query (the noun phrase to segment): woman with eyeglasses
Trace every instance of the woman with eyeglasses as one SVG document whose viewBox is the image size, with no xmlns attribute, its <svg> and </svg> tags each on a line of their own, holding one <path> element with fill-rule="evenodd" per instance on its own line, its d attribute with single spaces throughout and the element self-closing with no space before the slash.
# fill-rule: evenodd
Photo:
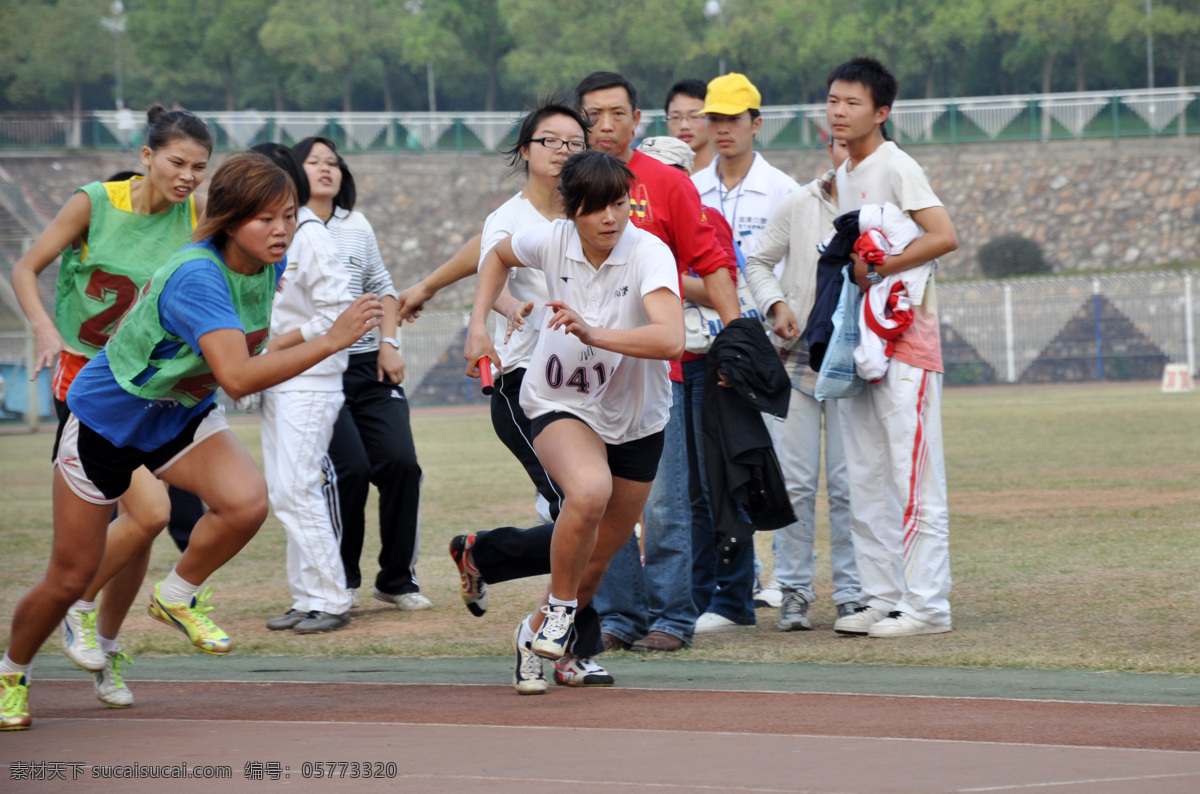
<svg viewBox="0 0 1200 794">
<path fill-rule="evenodd" d="M 168 111 L 158 104 L 147 111 L 148 133 L 139 158 L 147 173 L 144 177 L 128 172 L 78 188 L 51 224 L 13 267 L 13 289 L 35 335 L 34 378 L 43 367 L 54 366 L 52 389 L 58 421 L 54 457 L 69 413 L 66 406 L 68 391 L 76 375 L 102 349 L 155 270 L 189 242 L 205 207 L 205 198 L 194 193 L 205 179 L 214 139 L 203 121 L 188 111 Z M 95 674 L 97 698 L 111 708 L 130 708 L 134 697 L 123 681 L 122 668 L 130 661 L 117 642 L 118 632 L 140 588 L 148 565 L 152 541 L 167 524 L 171 508 L 166 488 L 144 467 L 136 469 L 109 528 L 104 557 L 93 581 L 68 611 L 62 625 L 64 652 L 77 667 Z M 38 276 L 61 256 L 53 319 L 42 306 L 37 285 Z"/>
</svg>

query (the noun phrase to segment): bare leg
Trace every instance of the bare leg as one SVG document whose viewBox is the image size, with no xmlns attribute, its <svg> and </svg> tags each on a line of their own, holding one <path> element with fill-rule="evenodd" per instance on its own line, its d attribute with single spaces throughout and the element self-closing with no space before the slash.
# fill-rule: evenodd
<svg viewBox="0 0 1200 794">
<path fill-rule="evenodd" d="M 568 600 L 574 599 L 597 540 L 598 529 L 613 489 L 604 442 L 586 424 L 574 419 L 561 419 L 547 426 L 534 440 L 535 451 L 551 478 L 560 485 L 564 494 L 562 509 L 556 521 L 551 546 L 551 592 L 557 599 Z"/>
<path fill-rule="evenodd" d="M 108 582 L 125 569 L 127 564 L 143 549 L 148 549 L 160 532 L 165 528 L 170 516 L 170 503 L 165 485 L 157 480 L 145 467 L 139 467 L 132 475 L 129 489 L 123 494 L 119 503 L 121 514 L 110 524 L 104 557 L 95 578 L 90 584 L 84 595 L 85 600 L 93 601 Z M 134 587 L 140 586 L 140 580 Z"/>
<path fill-rule="evenodd" d="M 115 640 L 131 607 L 138 597 L 151 557 L 151 546 L 147 545 L 136 553 L 116 575 L 112 577 L 102 590 L 102 597 L 98 609 L 97 630 L 100 637 Z"/>
<path fill-rule="evenodd" d="M 94 577 L 104 551 L 107 529 L 112 512 L 112 505 L 95 505 L 80 498 L 69 488 L 56 466 L 53 477 L 53 505 L 54 535 L 50 561 L 45 576 L 24 595 L 14 611 L 11 636 L 7 652 L 12 662 L 22 665 L 29 664 L 40 647 L 58 627 L 70 607 L 84 592 Z"/>
<path fill-rule="evenodd" d="M 581 606 L 590 602 L 601 582 L 613 557 L 627 542 L 634 529 L 634 524 L 638 521 L 653 484 L 612 477 L 612 493 L 606 510 L 598 526 L 596 542 L 581 579 L 577 592 L 578 601 Z M 540 628 L 543 621 L 543 614 L 539 610 L 530 615 L 531 628 L 536 631 Z M 549 587 L 541 602 L 541 606 L 548 605 Z"/>
<path fill-rule="evenodd" d="M 197 522 L 187 549 L 175 567 L 176 573 L 186 581 L 195 585 L 203 584 L 214 572 L 231 559 L 252 539 L 268 515 L 268 501 L 265 480 L 253 460 L 231 431 L 224 430 L 203 441 L 161 474 L 161 478 L 170 484 L 194 493 L 209 506 L 209 511 Z"/>
</svg>

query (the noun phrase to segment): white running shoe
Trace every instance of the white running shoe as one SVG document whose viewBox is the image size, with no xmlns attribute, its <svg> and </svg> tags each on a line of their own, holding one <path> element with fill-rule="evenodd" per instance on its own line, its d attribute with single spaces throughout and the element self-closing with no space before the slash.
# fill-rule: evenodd
<svg viewBox="0 0 1200 794">
<path fill-rule="evenodd" d="M 923 621 L 908 614 L 897 611 L 893 611 L 885 618 L 873 624 L 867 632 L 868 636 L 874 638 L 889 638 L 946 633 L 952 630 L 951 624 L 938 625 Z"/>
<path fill-rule="evenodd" d="M 89 672 L 99 672 L 104 670 L 107 662 L 105 653 L 100 649 L 97 636 L 96 623 L 98 614 L 97 610 L 83 611 L 70 609 L 64 619 L 62 639 L 65 653 L 69 660 L 82 669 Z"/>
<path fill-rule="evenodd" d="M 547 690 L 548 685 L 544 676 L 542 659 L 530 650 L 528 646 L 524 646 L 519 642 L 524 618 L 517 625 L 513 635 L 512 646 L 516 655 L 513 679 L 514 688 L 521 695 L 542 694 Z"/>
<path fill-rule="evenodd" d="M 560 605 L 552 607 L 546 605 L 541 608 L 546 617 L 530 646 L 532 651 L 540 657 L 551 659 L 558 659 L 565 655 L 573 626 L 576 608 Z"/>
<path fill-rule="evenodd" d="M 715 613 L 707 612 L 698 617 L 694 630 L 694 634 L 719 633 L 742 629 L 751 629 L 755 626 L 748 624 L 741 624 Z"/>
<path fill-rule="evenodd" d="M 361 599 L 359 593 L 358 588 L 347 588 L 346 592 L 350 600 L 350 609 L 357 609 L 361 607 Z"/>
<path fill-rule="evenodd" d="M 883 612 L 872 607 L 861 606 L 852 614 L 837 619 L 834 624 L 834 631 L 840 634 L 862 636 L 867 634 L 872 626 L 887 617 Z"/>
<path fill-rule="evenodd" d="M 134 664 L 130 656 L 119 651 L 106 653 L 106 664 L 104 670 L 94 673 L 95 683 L 95 691 L 98 699 L 108 707 L 121 709 L 131 707 L 133 703 L 133 696 L 131 690 L 125 685 L 123 677 L 123 666 Z"/>
<path fill-rule="evenodd" d="M 419 592 L 399 594 L 387 594 L 375 588 L 372 595 L 374 599 L 386 603 L 394 604 L 399 609 L 405 611 L 418 611 L 433 608 L 433 602 Z"/>
</svg>

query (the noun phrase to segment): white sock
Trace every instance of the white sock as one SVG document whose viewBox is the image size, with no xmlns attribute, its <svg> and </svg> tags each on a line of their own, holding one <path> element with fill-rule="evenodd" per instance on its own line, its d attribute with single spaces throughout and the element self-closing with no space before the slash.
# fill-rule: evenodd
<svg viewBox="0 0 1200 794">
<path fill-rule="evenodd" d="M 552 593 L 549 597 L 548 602 L 550 607 L 562 606 L 569 607 L 569 611 L 574 611 L 578 606 L 578 599 L 564 600 L 557 599 Z"/>
<path fill-rule="evenodd" d="M 116 639 L 110 639 L 102 636 L 97 633 L 98 643 L 101 650 L 107 654 L 120 652 L 120 645 Z"/>
<path fill-rule="evenodd" d="M 87 601 L 80 599 L 75 602 L 70 608 L 70 610 L 80 612 L 88 612 L 95 611 L 97 607 L 95 601 Z"/>
<path fill-rule="evenodd" d="M 200 589 L 200 584 L 193 584 L 183 579 L 173 568 L 161 584 L 159 588 L 160 599 L 165 603 L 170 604 L 180 603 L 190 605 L 192 599 Z"/>
<path fill-rule="evenodd" d="M 524 647 L 529 647 L 536 635 L 535 631 L 529 627 L 528 619 L 522 621 L 520 633 L 518 637 L 518 644 Z"/>
<path fill-rule="evenodd" d="M 32 664 L 18 665 L 10 659 L 6 652 L 0 662 L 0 674 L 6 674 L 19 673 L 28 675 L 31 670 Z"/>
</svg>

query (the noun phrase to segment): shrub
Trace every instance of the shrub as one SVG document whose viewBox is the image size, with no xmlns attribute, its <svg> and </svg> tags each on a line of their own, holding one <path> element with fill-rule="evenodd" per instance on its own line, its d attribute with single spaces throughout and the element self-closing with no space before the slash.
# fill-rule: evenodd
<svg viewBox="0 0 1200 794">
<path fill-rule="evenodd" d="M 1050 267 L 1044 257 L 1040 246 L 1036 241 L 1016 235 L 1004 235 L 992 239 L 978 250 L 977 257 L 984 277 L 1000 279 L 1015 276 L 1040 274 L 1050 272 Z"/>
</svg>

